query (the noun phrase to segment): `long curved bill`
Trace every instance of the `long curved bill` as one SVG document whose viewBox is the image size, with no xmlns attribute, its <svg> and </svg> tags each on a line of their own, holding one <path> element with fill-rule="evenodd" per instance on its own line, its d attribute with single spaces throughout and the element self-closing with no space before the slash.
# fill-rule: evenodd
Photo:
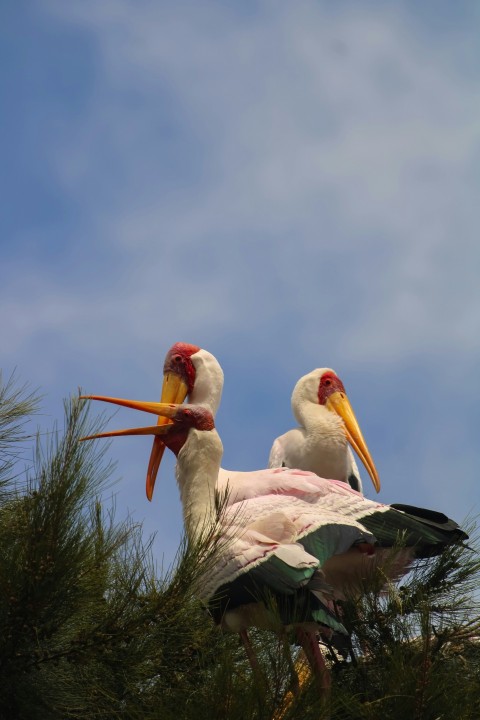
<svg viewBox="0 0 480 720">
<path fill-rule="evenodd" d="M 95 395 L 87 395 L 79 397 L 82 399 L 97 400 L 110 403 L 117 405 L 139 410 L 157 415 L 161 412 L 164 413 L 165 409 L 164 407 L 166 403 L 158 402 L 149 402 L 132 400 L 107 396 Z"/>
<path fill-rule="evenodd" d="M 345 393 L 339 391 L 331 394 L 325 403 L 327 408 L 338 414 L 344 422 L 348 441 L 364 465 L 370 477 L 377 492 L 380 492 L 380 480 L 374 463 L 362 434 L 353 410 Z"/>
<path fill-rule="evenodd" d="M 111 431 L 83 437 L 79 441 L 83 441 L 101 438 L 121 436 L 142 435 L 150 435 L 159 436 L 167 434 L 174 424 L 173 419 L 176 413 L 177 405 L 170 403 L 154 403 L 116 398 L 105 396 L 89 395 L 87 396 L 81 396 L 80 399 L 98 400 L 143 411 L 152 413 L 158 415 L 162 420 L 162 424 Z"/>
<path fill-rule="evenodd" d="M 166 434 L 174 423 L 169 422 L 160 426 L 158 425 L 134 428 L 106 432 L 84 437 L 79 440 L 83 441 L 101 438 L 121 436 L 142 435 L 153 435 L 158 436 Z"/>
<path fill-rule="evenodd" d="M 161 397 L 161 403 L 167 403 L 182 404 L 186 397 L 189 390 L 187 385 L 180 376 L 173 373 L 165 373 L 163 383 Z M 151 501 L 158 472 L 164 452 L 165 446 L 161 438 L 161 432 L 154 439 L 148 465 L 146 481 L 146 491 L 147 499 Z M 157 425 L 161 427 L 169 421 L 166 417 L 159 415 Z"/>
<path fill-rule="evenodd" d="M 91 439 L 99 437 L 109 437 L 125 435 L 144 435 L 149 434 L 155 436 L 149 460 L 146 481 L 146 495 L 150 502 L 152 498 L 156 479 L 165 448 L 162 437 L 166 433 L 159 428 L 169 425 L 169 419 L 164 413 L 166 405 L 182 404 L 188 393 L 188 386 L 179 375 L 167 372 L 164 376 L 160 403 L 153 403 L 96 395 L 82 396 L 82 399 L 92 399 L 112 403 L 117 405 L 152 413 L 158 415 L 156 431 L 155 426 L 104 433 L 86 438 L 81 440 Z"/>
</svg>

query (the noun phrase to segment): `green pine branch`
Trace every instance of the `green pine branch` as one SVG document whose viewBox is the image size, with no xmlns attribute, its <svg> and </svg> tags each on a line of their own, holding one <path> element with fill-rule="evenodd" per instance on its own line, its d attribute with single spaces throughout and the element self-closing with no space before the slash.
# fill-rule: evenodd
<svg viewBox="0 0 480 720">
<path fill-rule="evenodd" d="M 185 541 L 171 570 L 159 577 L 149 543 L 142 542 L 141 528 L 128 519 L 117 521 L 113 504 L 105 500 L 113 469 L 104 443 L 79 443 L 80 437 L 101 431 L 105 419 L 90 419 L 88 404 L 74 398 L 65 404 L 65 426 L 35 440 L 33 464 L 18 481 L 18 449 L 33 444 L 24 425 L 37 405 L 34 396 L 11 380 L 0 387 L 0 720 L 106 719 L 199 720 L 276 719 L 291 681 L 291 667 L 299 652 L 288 632 L 280 637 L 260 629 L 250 632 L 261 670 L 255 677 L 237 636 L 222 634 L 197 598 L 197 589 L 222 546 L 215 528 L 193 546 Z M 480 717 L 479 572 L 479 553 L 473 540 L 470 547 L 448 548 L 440 557 L 417 562 L 404 580 L 386 585 L 381 574 L 364 588 L 362 594 L 343 603 L 339 611 L 352 636 L 352 646 L 342 655 L 334 648 L 324 647 L 332 673 L 331 697 L 320 697 L 314 680 L 309 681 L 299 698 L 284 707 L 283 718 L 350 720 L 438 720 L 476 720 Z"/>
</svg>

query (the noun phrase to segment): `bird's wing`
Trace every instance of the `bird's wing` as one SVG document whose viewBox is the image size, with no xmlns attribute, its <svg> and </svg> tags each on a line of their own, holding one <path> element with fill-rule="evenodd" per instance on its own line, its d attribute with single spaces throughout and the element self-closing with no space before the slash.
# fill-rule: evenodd
<svg viewBox="0 0 480 720">
<path fill-rule="evenodd" d="M 439 513 L 411 508 L 392 507 L 367 499 L 344 483 L 320 478 L 312 473 L 282 469 L 272 469 L 250 473 L 249 491 L 244 491 L 241 497 L 226 507 L 222 523 L 222 532 L 227 540 L 221 559 L 205 579 L 203 596 L 206 600 L 217 595 L 220 587 L 223 593 L 237 579 L 244 579 L 247 586 L 253 585 L 289 595 L 307 585 L 316 570 L 322 567 L 335 556 L 344 556 L 350 567 L 352 548 L 363 547 L 364 562 L 373 557 L 373 546 L 386 549 L 397 545 L 399 533 L 408 552 L 404 564 L 416 557 L 425 557 L 439 554 L 445 546 L 463 540 L 466 536 L 455 523 Z M 340 586 L 337 595 L 344 590 Z M 400 571 L 396 567 L 394 576 Z M 386 557 L 382 550 L 381 557 Z"/>
<path fill-rule="evenodd" d="M 228 505 L 255 498 L 267 496 L 273 497 L 283 495 L 300 498 L 308 502 L 319 493 L 326 495 L 337 492 L 344 492 L 349 493 L 354 492 L 346 483 L 322 478 L 312 472 L 284 467 L 278 467 L 249 472 L 240 472 L 230 471 L 222 468 L 219 474 L 216 488 L 219 493 L 228 493 Z"/>
<path fill-rule="evenodd" d="M 359 492 L 363 493 L 363 487 L 359 470 L 353 453 L 349 445 L 347 449 L 348 459 L 347 461 L 348 465 L 347 476 L 347 480 L 350 486 L 355 490 Z"/>
<path fill-rule="evenodd" d="M 271 449 L 268 462 L 268 467 L 271 468 L 282 467 L 284 462 L 285 454 L 284 445 L 282 441 L 282 437 L 277 437 L 274 442 Z"/>
<path fill-rule="evenodd" d="M 268 468 L 289 467 L 293 467 L 297 465 L 295 459 L 301 452 L 305 441 L 304 432 L 301 428 L 293 428 L 284 434 L 276 438 L 272 446 L 269 457 Z"/>
</svg>

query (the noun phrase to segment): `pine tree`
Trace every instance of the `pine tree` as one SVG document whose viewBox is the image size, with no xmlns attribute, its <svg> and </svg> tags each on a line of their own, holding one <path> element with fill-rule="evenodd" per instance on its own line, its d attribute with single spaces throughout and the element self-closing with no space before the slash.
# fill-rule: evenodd
<svg viewBox="0 0 480 720">
<path fill-rule="evenodd" d="M 23 425 L 38 404 L 34 396 L 11 380 L 0 385 L 0 716 L 4 720 L 53 720 L 69 718 L 174 720 L 305 718 L 357 719 L 476 720 L 480 717 L 480 613 L 475 592 L 478 585 L 480 564 L 475 546 L 449 548 L 438 558 L 418 562 L 404 582 L 387 584 L 381 576 L 364 588 L 361 599 L 346 600 L 339 609 L 353 640 L 342 656 L 333 648 L 324 648 L 331 666 L 332 688 L 330 698 L 320 697 L 314 681 L 307 681 L 299 698 L 285 702 L 297 649 L 268 632 L 252 631 L 252 638 L 262 671 L 254 676 L 236 635 L 222 635 L 196 597 L 195 589 L 215 554 L 215 536 L 207 536 L 194 548 L 185 541 L 170 572 L 159 577 L 149 543 L 142 542 L 141 528 L 128 519 L 116 521 L 114 504 L 103 501 L 113 470 L 107 458 L 107 445 L 79 442 L 80 437 L 100 431 L 105 419 L 89 419 L 88 404 L 73 398 L 65 403 L 64 428 L 54 428 L 46 442 L 40 435 L 33 444 Z M 33 466 L 20 474 L 19 459 L 34 444 Z"/>
</svg>

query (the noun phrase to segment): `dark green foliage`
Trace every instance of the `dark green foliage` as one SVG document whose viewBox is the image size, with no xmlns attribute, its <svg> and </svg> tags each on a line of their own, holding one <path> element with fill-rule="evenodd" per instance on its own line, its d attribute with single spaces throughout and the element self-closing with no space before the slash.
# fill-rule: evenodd
<svg viewBox="0 0 480 720">
<path fill-rule="evenodd" d="M 128 520 L 119 523 L 99 499 L 106 490 L 111 468 L 104 458 L 104 443 L 78 443 L 79 437 L 99 431 L 101 422 L 88 420 L 87 405 L 75 399 L 66 404 L 65 428 L 54 432 L 46 445 L 37 442 L 34 462 L 23 478 L 18 471 L 18 452 L 29 442 L 22 423 L 35 408 L 35 400 L 11 381 L 0 390 L 0 720 L 128 719 L 177 720 L 265 720 L 280 716 L 278 712 L 291 679 L 291 665 L 298 651 L 285 637 L 253 630 L 250 638 L 258 656 L 260 672 L 254 677 L 238 636 L 222 634 L 195 596 L 195 590 L 213 557 L 218 541 L 212 533 L 195 547 L 181 546 L 174 568 L 164 577 L 158 578 L 149 547 L 142 544 L 140 529 Z M 478 553 L 465 547 L 452 547 L 437 558 L 420 561 L 403 584 L 390 584 L 386 593 L 379 593 L 385 578 L 379 577 L 365 588 L 361 598 L 345 602 L 340 609 L 342 621 L 352 635 L 352 651 L 346 659 L 331 651 L 332 692 L 330 698 L 321 697 L 314 681 L 307 682 L 302 695 L 284 710 L 284 718 L 348 720 L 460 719 L 477 720 L 480 716 L 480 645 L 474 640 L 480 619 L 475 593 L 479 577 Z"/>
<path fill-rule="evenodd" d="M 365 588 L 361 598 L 343 603 L 341 610 L 347 628 L 351 631 L 353 640 L 352 656 L 345 662 L 337 659 L 333 662 L 335 709 L 331 718 L 376 720 L 408 718 L 414 720 L 476 719 L 480 716 L 480 605 L 475 596 L 478 586 L 480 564 L 478 550 L 457 545 L 447 548 L 436 558 L 419 562 L 402 583 L 389 583 L 386 592 L 380 593 L 381 578 L 376 587 Z"/>
<path fill-rule="evenodd" d="M 27 386 L 18 386 L 14 374 L 4 383 L 1 371 L 0 372 L 0 500 L 4 500 L 4 494 L 12 490 L 15 478 L 13 474 L 15 466 L 21 459 L 25 443 L 29 437 L 25 429 L 30 416 L 37 408 L 38 400 L 33 393 L 29 392 Z"/>
</svg>

